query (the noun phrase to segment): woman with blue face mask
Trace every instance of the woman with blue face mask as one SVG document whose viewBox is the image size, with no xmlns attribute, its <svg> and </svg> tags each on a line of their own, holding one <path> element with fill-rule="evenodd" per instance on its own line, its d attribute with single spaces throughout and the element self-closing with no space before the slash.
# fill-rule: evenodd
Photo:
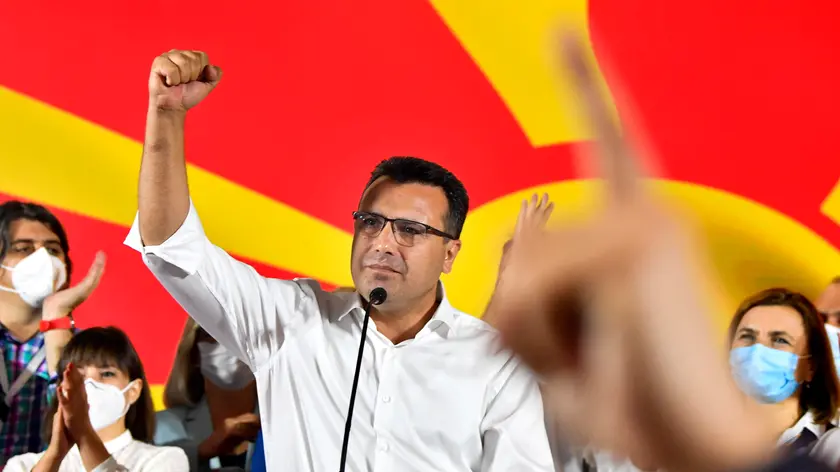
<svg viewBox="0 0 840 472">
<path fill-rule="evenodd" d="M 755 401 L 765 412 L 768 427 L 778 434 L 778 446 L 797 452 L 808 452 L 819 457 L 835 469 L 840 463 L 840 434 L 830 425 L 836 414 L 840 397 L 840 389 L 831 350 L 822 319 L 812 303 L 802 294 L 779 288 L 773 288 L 758 293 L 745 300 L 738 309 L 729 327 L 730 361 L 733 376 L 740 389 Z"/>
</svg>

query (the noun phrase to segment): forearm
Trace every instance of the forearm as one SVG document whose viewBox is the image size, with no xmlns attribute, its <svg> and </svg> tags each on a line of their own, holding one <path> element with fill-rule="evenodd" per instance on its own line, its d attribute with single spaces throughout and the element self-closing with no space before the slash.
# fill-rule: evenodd
<svg viewBox="0 0 840 472">
<path fill-rule="evenodd" d="M 189 197 L 184 150 L 184 131 L 185 111 L 166 110 L 150 105 L 147 117 L 146 133 L 139 182 L 139 228 L 144 245 L 158 245 L 164 242 L 181 226 L 189 211 Z"/>
<path fill-rule="evenodd" d="M 58 369 L 59 360 L 65 346 L 72 338 L 72 331 L 68 329 L 54 329 L 44 333 L 44 339 L 46 351 L 46 357 L 49 375 L 54 375 L 57 373 Z"/>
<path fill-rule="evenodd" d="M 58 472 L 61 463 L 63 458 L 59 456 L 57 452 L 48 448 L 44 454 L 32 470 L 32 472 Z"/>
<path fill-rule="evenodd" d="M 47 365 L 49 374 L 54 375 L 57 373 L 59 360 L 66 344 L 72 339 L 73 333 L 72 329 L 50 329 L 44 333 Z M 42 317 L 43 321 L 55 321 L 70 316 L 71 312 L 65 308 L 61 308 L 56 304 L 50 303 L 46 303 L 43 308 Z"/>
<path fill-rule="evenodd" d="M 497 297 L 497 292 L 499 292 L 502 284 L 503 284 L 504 270 L 503 266 L 500 268 L 494 288 L 487 306 L 481 319 L 492 326 L 493 326 L 497 317 L 496 301 Z"/>
<path fill-rule="evenodd" d="M 219 449 L 224 438 L 215 432 L 197 446 L 197 454 L 199 461 L 207 461 L 219 455 Z"/>
<path fill-rule="evenodd" d="M 636 385 L 649 393 L 648 401 L 659 409 L 655 419 L 681 425 L 679 429 L 661 428 L 670 435 L 669 441 L 676 446 L 670 449 L 695 470 L 735 470 L 773 454 L 775 436 L 763 427 L 761 418 L 735 386 L 722 355 L 723 349 L 715 342 L 710 314 L 699 287 L 704 287 L 702 275 L 709 272 L 692 273 L 685 268 L 704 268 L 700 259 L 689 265 L 673 265 L 673 259 L 657 258 L 649 261 L 653 267 L 647 273 L 662 276 L 642 278 L 648 284 L 638 291 L 644 295 L 647 316 L 632 317 L 628 326 L 636 355 L 641 361 L 635 364 L 646 367 L 635 376 Z M 696 414 L 700 408 L 715 408 L 715 414 Z"/>
<path fill-rule="evenodd" d="M 85 470 L 94 470 L 110 458 L 110 455 L 101 440 L 92 428 L 90 430 L 79 437 L 77 441 L 79 451 Z"/>
</svg>

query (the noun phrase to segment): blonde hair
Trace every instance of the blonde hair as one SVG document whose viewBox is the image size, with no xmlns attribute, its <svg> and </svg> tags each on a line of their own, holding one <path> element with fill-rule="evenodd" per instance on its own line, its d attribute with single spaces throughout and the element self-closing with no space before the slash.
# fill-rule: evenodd
<svg viewBox="0 0 840 472">
<path fill-rule="evenodd" d="M 192 318 L 188 317 L 180 339 L 173 364 L 163 392 L 163 401 L 166 408 L 170 408 L 179 406 L 192 407 L 196 406 L 204 395 L 204 380 L 200 370 L 200 359 L 196 347 L 196 338 L 200 327 Z"/>
</svg>

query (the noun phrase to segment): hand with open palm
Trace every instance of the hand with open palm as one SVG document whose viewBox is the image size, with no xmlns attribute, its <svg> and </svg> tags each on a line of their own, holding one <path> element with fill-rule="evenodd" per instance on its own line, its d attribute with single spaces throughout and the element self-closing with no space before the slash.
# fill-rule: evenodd
<svg viewBox="0 0 840 472">
<path fill-rule="evenodd" d="M 83 280 L 74 286 L 60 290 L 50 295 L 45 299 L 42 310 L 42 318 L 45 320 L 54 320 L 66 316 L 70 313 L 89 297 L 99 284 L 104 271 L 106 258 L 104 252 L 98 252 L 88 272 Z"/>
<path fill-rule="evenodd" d="M 523 200 L 516 223 L 513 237 L 505 243 L 500 264 L 500 278 L 506 264 L 507 257 L 513 244 L 519 239 L 525 238 L 527 234 L 543 230 L 554 208 L 554 203 L 550 202 L 548 194 L 544 194 L 541 198 L 537 194 L 533 194 L 530 200 Z"/>
</svg>

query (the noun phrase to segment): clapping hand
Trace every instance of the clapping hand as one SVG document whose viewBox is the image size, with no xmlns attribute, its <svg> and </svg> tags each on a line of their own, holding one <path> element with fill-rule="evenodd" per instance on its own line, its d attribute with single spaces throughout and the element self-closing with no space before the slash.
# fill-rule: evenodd
<svg viewBox="0 0 840 472">
<path fill-rule="evenodd" d="M 63 374 L 61 382 L 57 389 L 57 396 L 59 404 L 59 408 L 62 412 L 65 427 L 74 441 L 79 441 L 84 435 L 94 433 L 89 416 L 89 407 L 84 383 L 84 379 L 79 371 L 71 363 L 66 366 Z"/>
<path fill-rule="evenodd" d="M 98 252 L 88 272 L 83 280 L 74 286 L 60 290 L 48 296 L 44 302 L 42 311 L 44 320 L 53 320 L 66 316 L 87 299 L 98 286 L 104 271 L 106 259 L 104 252 Z"/>
</svg>

